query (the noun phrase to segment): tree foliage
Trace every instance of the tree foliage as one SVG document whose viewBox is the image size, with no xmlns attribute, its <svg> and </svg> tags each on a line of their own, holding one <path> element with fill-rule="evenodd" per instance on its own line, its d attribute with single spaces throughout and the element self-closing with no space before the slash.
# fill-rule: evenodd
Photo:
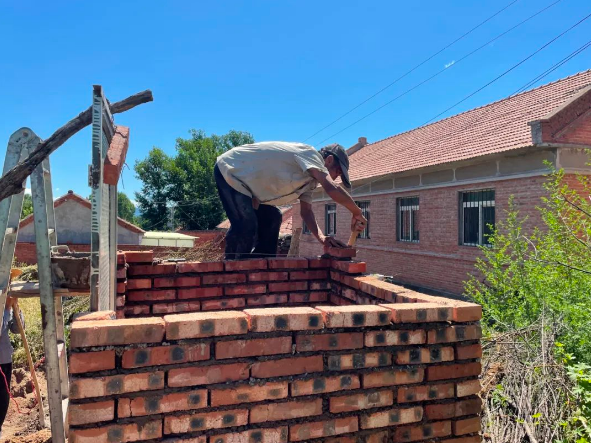
<svg viewBox="0 0 591 443">
<path fill-rule="evenodd" d="M 117 199 L 118 207 L 118 217 L 130 222 L 131 223 L 135 223 L 137 222 L 135 214 L 136 207 L 126 194 L 122 192 L 118 192 L 118 201 Z"/>
<path fill-rule="evenodd" d="M 189 139 L 178 138 L 176 142 L 176 155 L 169 156 L 156 146 L 149 153 L 147 158 L 136 162 L 135 167 L 136 175 L 143 183 L 141 192 L 135 194 L 141 216 L 143 228 L 151 230 L 165 230 L 169 228 L 170 216 L 170 207 L 174 206 L 174 227 L 189 230 L 201 230 L 212 229 L 224 219 L 224 212 L 218 196 L 213 173 L 217 157 L 233 147 L 255 142 L 251 134 L 233 130 L 224 135 L 215 135 L 207 136 L 203 131 L 191 130 Z"/>
<path fill-rule="evenodd" d="M 20 218 L 21 220 L 33 213 L 33 207 L 32 196 L 29 194 L 25 194 L 24 197 L 22 209 Z"/>
</svg>

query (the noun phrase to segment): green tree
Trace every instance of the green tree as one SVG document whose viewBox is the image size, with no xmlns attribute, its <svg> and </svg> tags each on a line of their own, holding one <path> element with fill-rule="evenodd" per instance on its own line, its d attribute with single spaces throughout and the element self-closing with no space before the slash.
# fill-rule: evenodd
<svg viewBox="0 0 591 443">
<path fill-rule="evenodd" d="M 21 220 L 29 215 L 33 213 L 33 209 L 32 196 L 29 194 L 25 194 L 24 197 L 21 215 L 20 218 Z"/>
<path fill-rule="evenodd" d="M 217 157 L 233 147 L 255 142 L 249 133 L 233 130 L 224 135 L 215 135 L 207 136 L 203 131 L 191 130 L 189 139 L 178 138 L 176 142 L 176 156 L 167 156 L 161 149 L 153 148 L 146 159 L 136 162 L 135 168 L 136 174 L 143 184 L 141 193 L 136 193 L 136 199 L 139 207 L 144 228 L 164 230 L 169 226 L 170 216 L 170 206 L 174 206 L 174 228 L 197 230 L 213 228 L 223 220 L 224 212 L 218 196 L 213 173 Z"/>
<path fill-rule="evenodd" d="M 125 193 L 121 192 L 118 192 L 118 217 L 130 222 L 131 223 L 135 223 L 137 222 L 135 214 L 135 210 L 136 210 L 135 206 Z"/>
</svg>

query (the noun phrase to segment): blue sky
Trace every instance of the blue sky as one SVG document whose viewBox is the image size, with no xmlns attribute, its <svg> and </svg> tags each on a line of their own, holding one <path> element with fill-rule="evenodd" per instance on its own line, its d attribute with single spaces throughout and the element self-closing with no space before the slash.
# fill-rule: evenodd
<svg viewBox="0 0 591 443">
<path fill-rule="evenodd" d="M 131 196 L 142 187 L 133 174 L 133 164 L 156 145 L 172 155 L 176 137 L 186 137 L 191 127 L 220 135 L 231 129 L 251 131 L 256 140 L 303 140 L 510 2 L 488 0 L 340 1 L 136 1 L 104 2 L 56 1 L 3 2 L 0 11 L 0 155 L 3 163 L 7 140 L 18 127 L 29 126 L 43 139 L 91 104 L 92 84 L 102 84 L 111 102 L 145 89 L 152 89 L 155 101 L 116 116 L 116 123 L 131 127 L 130 148 L 121 189 Z M 413 92 L 328 141 L 350 146 L 362 135 L 374 141 L 420 125 L 522 59 L 591 11 L 589 0 L 563 0 L 555 6 Z M 308 142 L 319 147 L 319 142 L 555 0 L 520 0 L 503 13 L 395 85 Z M 591 34 L 591 18 L 513 72 L 456 108 L 449 115 L 504 97 L 586 42 Z M 88 196 L 87 167 L 91 160 L 89 127 L 60 147 L 51 157 L 55 196 L 70 190 Z M 544 83 L 591 68 L 590 49 L 544 79 Z"/>
</svg>

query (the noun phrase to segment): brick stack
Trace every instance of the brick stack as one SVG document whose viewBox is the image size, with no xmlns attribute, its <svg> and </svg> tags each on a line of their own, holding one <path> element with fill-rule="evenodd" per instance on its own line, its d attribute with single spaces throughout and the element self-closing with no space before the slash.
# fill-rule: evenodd
<svg viewBox="0 0 591 443">
<path fill-rule="evenodd" d="M 363 265 L 352 262 L 332 262 L 333 300 L 368 304 L 343 306 L 283 307 L 187 313 L 156 317 L 74 322 L 71 331 L 69 423 L 71 443 L 134 441 L 142 440 L 193 443 L 241 443 L 323 442 L 338 443 L 422 442 L 479 443 L 481 402 L 479 398 L 480 348 L 479 306 L 416 293 L 355 273 L 364 272 Z M 250 281 L 249 275 L 273 272 L 295 274 L 296 279 L 279 283 L 297 284 L 299 272 L 311 273 L 310 261 L 300 261 L 302 268 L 272 268 L 272 261 L 257 264 L 223 263 L 225 273 L 245 277 L 221 279 L 222 270 L 206 271 L 192 263 L 192 275 L 152 273 L 152 265 L 134 276 L 129 273 L 127 298 L 133 291 L 147 290 L 128 287 L 132 279 L 147 280 L 152 285 L 158 278 L 204 278 L 222 287 L 227 298 L 234 294 L 229 288 L 273 284 Z M 240 294 L 247 305 L 251 294 Z M 256 267 L 249 272 L 235 267 Z M 129 263 L 128 271 L 138 266 Z"/>
</svg>

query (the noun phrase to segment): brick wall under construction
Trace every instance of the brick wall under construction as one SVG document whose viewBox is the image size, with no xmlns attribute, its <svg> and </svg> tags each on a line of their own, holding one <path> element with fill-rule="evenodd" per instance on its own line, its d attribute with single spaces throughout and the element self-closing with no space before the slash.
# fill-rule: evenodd
<svg viewBox="0 0 591 443">
<path fill-rule="evenodd" d="M 478 305 L 425 295 L 363 275 L 365 263 L 311 259 L 278 259 L 199 263 L 152 263 L 148 256 L 136 252 L 119 256 L 120 284 L 123 313 L 144 317 L 115 319 L 115 312 L 94 313 L 81 317 L 72 324 L 69 363 L 70 374 L 69 443 L 136 441 L 156 441 L 194 443 L 260 443 L 315 442 L 345 443 L 416 442 L 479 443 L 481 401 L 479 397 L 481 309 Z M 170 292 L 162 301 L 160 291 Z M 174 313 L 185 309 L 197 312 Z"/>
</svg>

